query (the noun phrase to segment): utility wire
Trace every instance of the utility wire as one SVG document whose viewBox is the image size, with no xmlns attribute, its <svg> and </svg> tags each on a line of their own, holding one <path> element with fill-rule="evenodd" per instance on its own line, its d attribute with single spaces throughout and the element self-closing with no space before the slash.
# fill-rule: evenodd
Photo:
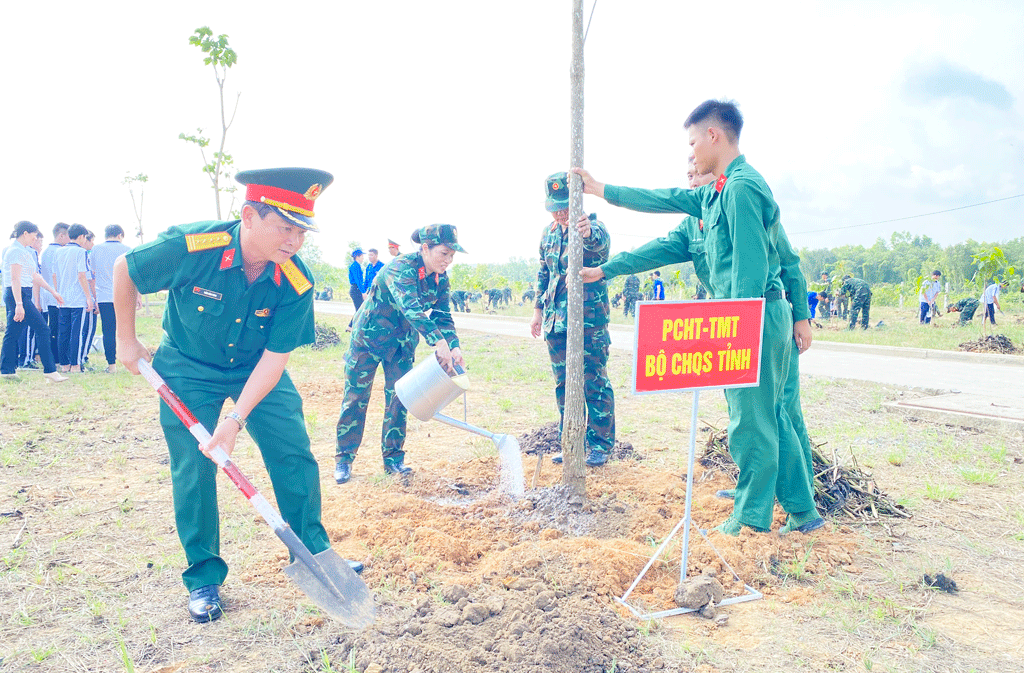
<svg viewBox="0 0 1024 673">
<path fill-rule="evenodd" d="M 589 18 L 583 39 L 583 43 L 585 44 L 587 36 L 589 32 L 589 28 L 592 21 L 593 13 L 596 8 L 596 4 L 597 0 L 594 0 Z"/>
<path fill-rule="evenodd" d="M 830 227 L 822 229 L 793 232 L 789 232 L 793 235 L 815 233 L 860 227 L 902 221 L 957 211 L 1024 197 L 1024 193 L 1016 195 L 988 201 L 944 210 L 921 214 L 885 220 L 837 227 Z"/>
</svg>

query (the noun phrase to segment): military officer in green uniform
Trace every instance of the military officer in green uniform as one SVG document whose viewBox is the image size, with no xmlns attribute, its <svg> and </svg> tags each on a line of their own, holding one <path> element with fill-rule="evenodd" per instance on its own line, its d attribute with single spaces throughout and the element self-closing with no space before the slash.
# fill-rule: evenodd
<svg viewBox="0 0 1024 673">
<path fill-rule="evenodd" d="M 619 253 L 600 267 L 583 269 L 581 274 L 584 279 L 610 278 L 627 273 L 639 273 L 667 264 L 691 262 L 701 285 L 710 285 L 710 269 L 704 247 L 703 222 L 696 217 L 688 216 L 666 236 L 647 243 L 632 251 Z M 785 408 L 790 417 L 800 447 L 789 446 L 784 440 L 793 438 L 788 435 L 780 438 L 780 473 L 776 489 L 789 477 L 784 467 L 797 463 L 793 469 L 798 469 L 803 463 L 810 485 L 814 480 L 810 441 L 806 430 L 800 397 L 799 376 L 799 355 L 809 348 L 813 339 L 809 323 L 809 311 L 806 302 L 791 300 L 794 327 L 790 358 L 783 395 Z M 781 266 L 780 276 L 789 298 L 806 296 L 806 281 L 799 267 L 799 258 L 793 250 L 784 231 L 780 227 L 779 246 Z M 697 175 L 691 158 L 687 173 L 690 188 L 694 189 L 714 181 L 715 174 Z M 719 497 L 735 498 L 735 488 L 718 492 Z M 804 527 L 805 533 L 824 524 L 823 519 L 813 527 Z M 789 456 L 792 451 L 799 451 L 803 457 L 798 459 Z"/>
<path fill-rule="evenodd" d="M 802 451 L 785 449 L 800 445 L 783 399 L 793 341 L 793 311 L 784 298 L 779 247 L 780 216 L 777 204 L 760 174 L 747 164 L 737 145 L 743 120 L 734 102 L 709 100 L 697 107 L 684 122 L 698 173 L 714 172 L 717 181 L 694 190 L 671 189 L 645 190 L 603 185 L 581 168 L 573 168 L 584 179 L 584 191 L 604 198 L 610 203 L 643 212 L 684 212 L 701 219 L 709 271 L 709 291 L 716 299 L 762 297 L 766 299 L 759 386 L 725 390 L 730 412 L 729 434 L 730 450 L 740 469 L 733 514 L 716 529 L 737 536 L 744 525 L 762 532 L 770 528 L 775 497 L 789 515 L 780 533 L 812 530 L 824 523 L 816 510 Z"/>
<path fill-rule="evenodd" d="M 976 311 L 980 304 L 979 300 L 972 297 L 968 297 L 960 300 L 948 307 L 947 311 L 950 313 L 959 313 L 959 324 L 962 326 L 973 320 Z"/>
<path fill-rule="evenodd" d="M 407 411 L 395 393 L 395 382 L 413 368 L 415 352 L 421 334 L 445 370 L 454 373 L 454 365 L 465 366 L 450 307 L 450 285 L 446 270 L 453 260 L 455 252 L 466 252 L 457 241 L 457 228 L 448 224 L 433 224 L 413 232 L 412 241 L 420 245 L 418 251 L 398 256 L 381 271 L 353 325 L 351 342 L 345 357 L 345 391 L 337 427 L 336 482 L 342 485 L 351 479 L 351 467 L 362 440 L 367 409 L 377 368 L 382 363 L 385 377 L 385 412 L 381 439 L 384 468 L 387 473 L 404 476 L 413 471 L 404 464 Z"/>
<path fill-rule="evenodd" d="M 847 274 L 843 276 L 843 283 L 839 291 L 840 295 L 850 298 L 850 320 L 848 330 L 854 329 L 858 320 L 858 313 L 862 311 L 861 324 L 862 329 L 868 329 L 870 320 L 869 316 L 872 293 L 869 284 L 861 279 L 854 278 Z"/>
<path fill-rule="evenodd" d="M 531 333 L 536 338 L 543 332 L 548 348 L 556 383 L 556 400 L 560 416 L 560 433 L 564 422 L 566 348 L 568 315 L 568 290 L 566 281 L 569 247 L 569 193 L 567 172 L 550 175 L 546 180 L 546 210 L 553 214 L 554 221 L 544 227 L 539 248 L 540 264 Z M 585 283 L 583 292 L 584 362 L 584 391 L 588 413 L 587 444 L 589 451 L 585 463 L 593 467 L 602 466 L 608 461 L 615 439 L 614 395 L 606 367 L 611 343 L 608 328 L 610 309 L 606 283 L 603 279 Z M 575 225 L 583 241 L 583 266 L 600 265 L 608 260 L 610 237 L 604 225 L 593 215 L 583 215 Z M 554 462 L 561 462 L 561 453 L 553 456 Z"/>
<path fill-rule="evenodd" d="M 171 227 L 156 240 L 133 249 L 115 262 L 113 282 L 119 356 L 128 370 L 138 375 L 137 359 L 150 359 L 148 350 L 136 337 L 136 300 L 138 293 L 168 292 L 163 318 L 164 335 L 152 365 L 206 428 L 213 428 L 210 448 L 219 445 L 230 455 L 239 433 L 246 427 L 262 454 L 282 516 L 314 555 L 331 546 L 322 522 L 319 472 L 306 432 L 301 399 L 285 367 L 292 349 L 314 342 L 313 285 L 310 271 L 297 255 L 307 231 L 316 231 L 313 209 L 315 199 L 334 178 L 321 170 L 289 168 L 238 172 L 235 178 L 247 188 L 240 220 L 225 222 L 212 221 Z M 221 557 L 215 463 L 198 450 L 196 441 L 166 404 L 161 403 L 160 419 L 169 450 L 176 527 L 188 564 L 182 579 L 190 592 L 189 613 L 198 622 L 213 621 L 222 615 L 219 589 L 229 569 Z M 221 419 L 223 404 L 228 397 L 236 401 L 232 410 Z"/>
</svg>

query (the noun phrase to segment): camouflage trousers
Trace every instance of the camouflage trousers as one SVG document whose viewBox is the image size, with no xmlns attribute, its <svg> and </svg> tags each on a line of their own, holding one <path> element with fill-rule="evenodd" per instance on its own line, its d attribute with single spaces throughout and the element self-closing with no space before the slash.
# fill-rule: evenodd
<svg viewBox="0 0 1024 673">
<path fill-rule="evenodd" d="M 590 450 L 603 453 L 610 452 L 615 442 L 614 394 L 606 369 L 610 346 L 610 335 L 606 327 L 584 329 L 584 389 L 587 411 L 587 445 Z M 564 419 L 566 364 L 566 332 L 548 333 L 545 338 L 548 348 L 556 383 L 555 393 L 560 416 L 560 434 Z"/>
<path fill-rule="evenodd" d="M 868 291 L 857 294 L 851 298 L 850 316 L 849 329 L 854 329 L 858 320 L 858 313 L 862 311 L 861 327 L 866 330 L 869 326 L 870 320 L 869 316 L 871 299 L 872 294 Z"/>
<path fill-rule="evenodd" d="M 407 411 L 395 393 L 395 382 L 413 368 L 417 339 L 413 338 L 399 343 L 393 342 L 373 350 L 350 347 L 345 356 L 345 384 L 343 401 L 337 427 L 337 450 L 336 457 L 339 462 L 352 463 L 362 441 L 367 410 L 378 365 L 382 365 L 385 377 L 385 408 L 381 438 L 382 453 L 385 463 L 398 463 L 404 459 L 404 444 L 406 437 Z"/>
<path fill-rule="evenodd" d="M 631 296 L 627 296 L 623 295 L 623 305 L 624 309 L 623 312 L 624 316 L 636 316 L 636 303 L 639 297 Z"/>
</svg>

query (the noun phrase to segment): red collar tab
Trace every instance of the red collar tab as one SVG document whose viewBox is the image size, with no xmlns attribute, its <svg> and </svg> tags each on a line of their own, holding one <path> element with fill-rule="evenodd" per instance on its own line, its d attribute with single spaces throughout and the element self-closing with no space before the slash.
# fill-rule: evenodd
<svg viewBox="0 0 1024 673">
<path fill-rule="evenodd" d="M 716 181 L 715 186 L 716 192 L 721 193 L 723 190 L 727 180 L 727 176 L 723 173 Z"/>
<path fill-rule="evenodd" d="M 426 276 L 425 268 L 424 267 L 420 267 L 418 271 L 418 277 L 420 280 L 424 280 Z"/>
<path fill-rule="evenodd" d="M 235 248 L 228 248 L 223 252 L 222 257 L 220 264 L 220 269 L 223 270 L 231 267 L 233 264 L 235 252 Z"/>
<path fill-rule="evenodd" d="M 699 224 L 699 230 L 702 231 L 703 231 L 704 225 L 703 220 L 701 219 L 698 220 Z"/>
<path fill-rule="evenodd" d="M 266 185 L 248 184 L 246 190 L 246 200 L 264 203 L 276 207 L 298 213 L 307 217 L 314 217 L 313 207 L 315 198 L 319 196 L 320 190 L 319 185 L 315 185 L 304 194 Z"/>
<path fill-rule="evenodd" d="M 281 286 L 281 266 L 276 264 L 275 263 L 274 281 L 277 286 Z"/>
</svg>

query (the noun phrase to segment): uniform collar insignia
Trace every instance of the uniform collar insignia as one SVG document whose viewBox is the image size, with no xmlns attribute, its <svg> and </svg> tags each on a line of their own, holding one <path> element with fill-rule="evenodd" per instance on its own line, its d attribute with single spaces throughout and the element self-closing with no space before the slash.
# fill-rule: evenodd
<svg viewBox="0 0 1024 673">
<path fill-rule="evenodd" d="M 702 231 L 703 231 L 704 225 L 703 220 L 701 219 L 698 220 L 699 226 L 699 230 Z"/>
<path fill-rule="evenodd" d="M 424 267 L 420 267 L 418 271 L 418 277 L 420 280 L 424 280 L 426 276 L 425 268 Z"/>
<path fill-rule="evenodd" d="M 220 269 L 223 270 L 231 267 L 233 264 L 235 253 L 235 248 L 228 248 L 223 252 L 222 257 L 220 264 Z"/>
<path fill-rule="evenodd" d="M 715 190 L 720 194 L 723 190 L 727 180 L 727 176 L 723 173 L 717 180 L 715 184 Z"/>
<path fill-rule="evenodd" d="M 276 264 L 275 263 L 274 280 L 275 285 L 280 286 L 281 284 L 281 266 Z"/>
</svg>

